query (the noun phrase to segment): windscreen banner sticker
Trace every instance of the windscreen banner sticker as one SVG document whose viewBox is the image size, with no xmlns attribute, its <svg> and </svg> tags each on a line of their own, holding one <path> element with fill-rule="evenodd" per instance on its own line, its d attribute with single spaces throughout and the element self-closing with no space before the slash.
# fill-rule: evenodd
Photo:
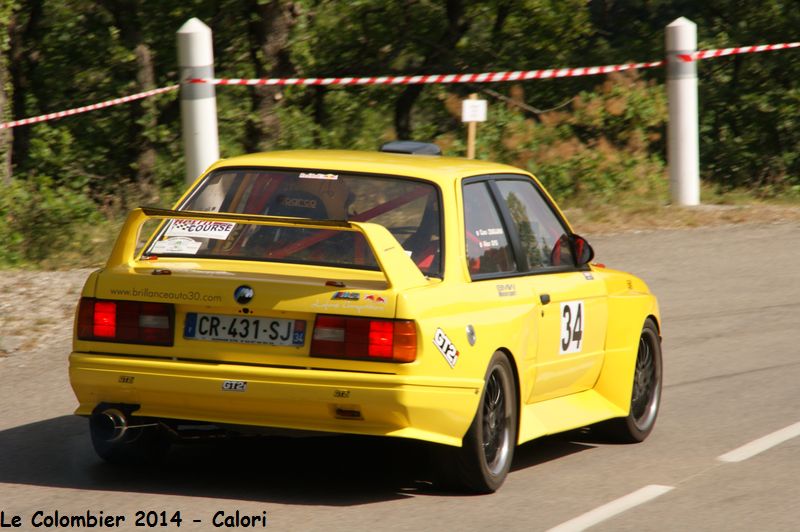
<svg viewBox="0 0 800 532">
<path fill-rule="evenodd" d="M 201 220 L 197 220 L 181 219 L 172 221 L 166 232 L 166 236 L 175 236 L 205 238 L 220 240 L 226 240 L 236 226 L 236 223 Z"/>
<path fill-rule="evenodd" d="M 177 254 L 196 255 L 202 244 L 202 242 L 196 241 L 190 238 L 182 237 L 177 237 L 155 242 L 150 251 L 153 254 Z"/>
<path fill-rule="evenodd" d="M 458 360 L 459 353 L 455 346 L 443 331 L 441 328 L 437 328 L 433 341 L 437 348 L 444 357 L 451 368 L 454 368 Z"/>
<path fill-rule="evenodd" d="M 338 174 L 325 173 L 301 172 L 298 177 L 301 179 L 309 179 L 332 180 L 338 180 Z"/>
<path fill-rule="evenodd" d="M 559 347 L 559 353 L 564 354 L 577 353 L 581 352 L 585 318 L 583 301 L 562 302 L 560 307 L 561 323 L 561 331 Z"/>
</svg>

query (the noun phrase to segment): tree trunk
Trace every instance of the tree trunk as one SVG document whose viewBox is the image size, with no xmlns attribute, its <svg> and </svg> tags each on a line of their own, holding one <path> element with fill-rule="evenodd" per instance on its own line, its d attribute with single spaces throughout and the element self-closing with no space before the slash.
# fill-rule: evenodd
<svg viewBox="0 0 800 532">
<path fill-rule="evenodd" d="M 152 140 L 148 133 L 153 132 L 157 126 L 157 111 L 154 99 L 147 98 L 141 101 L 141 106 L 144 111 L 143 117 L 139 122 L 142 129 L 138 144 L 139 151 L 136 164 L 137 180 L 140 188 L 146 195 L 151 196 L 155 193 L 154 185 L 156 158 L 156 149 Z M 147 44 L 139 43 L 135 49 L 137 68 L 137 75 L 138 91 L 147 91 L 155 88 L 155 76 L 151 50 Z"/>
<path fill-rule="evenodd" d="M 9 39 L 9 54 L 10 62 L 8 66 L 11 82 L 11 97 L 12 115 L 18 119 L 23 118 L 36 114 L 36 110 L 28 109 L 25 97 L 32 91 L 31 82 L 31 76 L 38 62 L 38 46 L 41 41 L 40 24 L 43 13 L 43 0 L 29 0 L 24 7 L 13 13 L 9 21 L 8 31 Z M 17 128 L 12 135 L 11 165 L 19 170 L 25 167 L 29 156 L 30 142 L 30 126 Z"/>
<path fill-rule="evenodd" d="M 289 34 L 297 16 L 294 4 L 283 0 L 273 0 L 262 4 L 257 0 L 250 0 L 246 5 L 245 15 L 249 17 L 248 30 L 251 60 L 258 78 L 273 77 L 285 77 L 294 75 L 294 68 L 289 57 Z M 280 133 L 280 120 L 276 113 L 281 97 L 281 87 L 258 86 L 250 89 L 252 115 L 247 122 L 245 144 L 245 149 L 250 152 L 263 150 L 272 146 L 278 141 Z"/>
<path fill-rule="evenodd" d="M 469 29 L 470 21 L 463 21 L 464 7 L 461 0 L 447 0 L 446 4 L 447 26 L 437 41 L 433 43 L 425 57 L 419 70 L 423 73 L 428 73 L 433 69 L 446 69 L 451 66 L 448 60 L 458 42 Z M 422 91 L 424 85 L 409 85 L 398 98 L 395 105 L 395 126 L 397 138 L 401 140 L 410 139 L 412 135 L 411 115 L 413 107 Z"/>
<path fill-rule="evenodd" d="M 11 156 L 12 154 L 13 129 L 0 130 L 0 181 L 6 185 L 10 184 L 12 176 Z M 8 100 L 7 91 L 10 87 L 8 83 L 9 79 L 9 74 L 7 65 L 8 61 L 6 50 L 0 49 L 0 123 L 6 122 L 12 119 L 7 107 Z M 8 23 L 9 19 L 2 19 L 0 22 L 0 35 L 5 34 L 8 28 Z"/>
<path fill-rule="evenodd" d="M 130 104 L 129 136 L 132 141 L 130 154 L 135 174 L 135 179 L 140 192 L 149 200 L 156 200 L 157 191 L 154 182 L 155 177 L 156 149 L 151 136 L 158 123 L 158 117 L 155 102 L 150 99 L 144 99 Z M 125 47 L 134 52 L 136 67 L 136 93 L 155 89 L 155 71 L 151 48 L 145 41 L 141 15 L 143 2 L 139 0 L 103 0 L 102 4 L 114 20 L 114 25 L 119 29 L 121 39 Z"/>
</svg>

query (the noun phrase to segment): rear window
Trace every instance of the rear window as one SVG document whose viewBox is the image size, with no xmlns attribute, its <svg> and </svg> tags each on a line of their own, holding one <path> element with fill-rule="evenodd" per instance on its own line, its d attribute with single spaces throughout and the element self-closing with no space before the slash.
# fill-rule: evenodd
<svg viewBox="0 0 800 532">
<path fill-rule="evenodd" d="M 432 184 L 410 179 L 347 174 L 315 170 L 225 169 L 212 172 L 181 206 L 179 210 L 267 215 L 322 220 L 373 222 L 384 226 L 394 235 L 425 275 L 440 276 L 441 238 L 440 199 L 436 188 Z M 161 255 L 191 255 L 197 257 L 276 261 L 377 269 L 377 263 L 361 232 L 298 227 L 281 227 L 250 224 L 175 220 L 168 222 L 158 240 L 150 246 L 147 253 Z M 174 239 L 190 239 L 186 241 L 175 240 L 173 245 L 167 243 Z"/>
</svg>

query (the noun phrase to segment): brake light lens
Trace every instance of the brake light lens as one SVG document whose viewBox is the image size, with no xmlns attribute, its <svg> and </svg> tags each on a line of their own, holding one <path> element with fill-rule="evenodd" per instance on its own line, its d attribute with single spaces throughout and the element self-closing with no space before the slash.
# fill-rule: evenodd
<svg viewBox="0 0 800 532">
<path fill-rule="evenodd" d="M 169 346 L 173 345 L 174 333 L 174 308 L 173 304 L 132 301 L 121 301 L 101 300 L 93 298 L 81 298 L 78 313 L 77 335 L 79 339 L 84 340 Z"/>
<path fill-rule="evenodd" d="M 109 301 L 96 301 L 94 307 L 93 325 L 92 329 L 94 337 L 103 338 L 114 338 L 116 335 L 116 303 Z"/>
<path fill-rule="evenodd" d="M 413 362 L 416 358 L 417 343 L 415 322 L 408 320 L 396 320 L 327 315 L 317 315 L 311 345 L 310 356 L 397 362 Z"/>
</svg>

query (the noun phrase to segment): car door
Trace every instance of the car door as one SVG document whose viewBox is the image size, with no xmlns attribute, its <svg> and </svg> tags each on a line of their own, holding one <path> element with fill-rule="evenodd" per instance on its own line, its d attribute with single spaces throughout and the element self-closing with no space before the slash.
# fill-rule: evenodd
<svg viewBox="0 0 800 532">
<path fill-rule="evenodd" d="M 469 266 L 474 280 L 505 278 L 517 293 L 533 295 L 531 312 L 529 344 L 520 369 L 534 385 L 522 390 L 524 402 L 530 403 L 579 392 L 593 387 L 603 361 L 608 316 L 606 284 L 593 278 L 588 266 L 578 266 L 574 257 L 570 232 L 558 212 L 531 178 L 520 175 L 497 175 L 468 180 L 464 186 L 465 203 L 483 187 L 492 199 L 499 216 L 497 227 L 471 228 L 469 222 L 470 212 L 465 213 L 468 255 L 471 241 L 477 236 L 481 262 L 478 269 L 472 261 Z M 510 243 L 512 266 L 501 264 L 499 268 L 493 264 L 501 248 L 494 245 L 498 238 L 491 233 L 501 233 Z"/>
</svg>

